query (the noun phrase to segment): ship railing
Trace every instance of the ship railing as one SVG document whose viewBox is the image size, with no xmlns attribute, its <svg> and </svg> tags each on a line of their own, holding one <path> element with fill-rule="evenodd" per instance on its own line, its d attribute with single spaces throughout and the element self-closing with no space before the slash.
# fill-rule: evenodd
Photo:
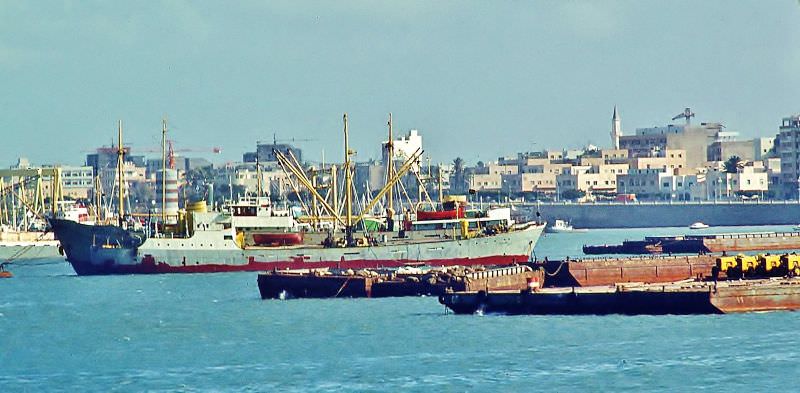
<svg viewBox="0 0 800 393">
<path fill-rule="evenodd" d="M 663 205 L 753 205 L 794 205 L 798 204 L 798 200 L 764 200 L 756 199 L 754 200 L 721 200 L 715 201 L 711 200 L 679 201 L 620 201 L 600 201 L 584 202 L 562 201 L 535 201 L 518 202 L 514 205 L 520 207 L 552 206 L 596 205 L 648 205 L 652 206 Z"/>
<path fill-rule="evenodd" d="M 483 279 L 495 277 L 507 276 L 511 275 L 518 274 L 528 271 L 533 271 L 530 267 L 521 265 L 520 266 L 516 266 L 494 269 L 488 269 L 488 270 L 470 273 L 465 275 L 466 278 L 475 279 Z"/>
<path fill-rule="evenodd" d="M 700 254 L 683 254 L 681 255 L 637 255 L 615 256 L 581 257 L 580 258 L 564 257 L 563 261 L 576 262 L 580 262 L 587 261 L 591 262 L 612 261 L 630 260 L 635 261 L 666 260 L 678 260 L 687 259 L 691 257 L 703 256 Z M 546 262 L 543 260 L 537 260 L 532 263 L 541 263 Z M 548 260 L 548 262 L 560 262 L 556 259 Z"/>
</svg>

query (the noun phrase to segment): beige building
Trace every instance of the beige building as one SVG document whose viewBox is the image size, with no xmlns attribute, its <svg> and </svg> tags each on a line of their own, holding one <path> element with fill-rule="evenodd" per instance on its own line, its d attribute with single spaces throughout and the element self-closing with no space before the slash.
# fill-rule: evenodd
<svg viewBox="0 0 800 393">
<path fill-rule="evenodd" d="M 660 169 L 666 172 L 670 172 L 676 169 L 690 168 L 687 163 L 686 152 L 683 150 L 665 150 L 660 152 L 657 156 L 647 157 L 636 157 L 630 158 L 630 168 L 635 169 Z"/>
<path fill-rule="evenodd" d="M 502 175 L 502 183 L 503 191 L 512 193 L 529 192 L 536 192 L 553 193 L 556 189 L 556 179 L 557 175 L 554 173 L 518 173 L 520 174 Z"/>
<path fill-rule="evenodd" d="M 501 189 L 502 185 L 502 175 L 498 174 L 480 173 L 474 173 L 469 180 L 469 188 L 478 191 L 497 190 Z"/>
<path fill-rule="evenodd" d="M 717 141 L 708 146 L 707 153 L 708 161 L 725 161 L 734 156 L 736 156 L 745 161 L 752 161 L 756 159 L 756 149 L 754 140 L 750 140 L 748 141 Z"/>
<path fill-rule="evenodd" d="M 620 148 L 628 150 L 631 157 L 643 157 L 655 155 L 666 150 L 683 150 L 686 157 L 686 166 L 690 168 L 702 167 L 707 160 L 708 146 L 717 141 L 734 141 L 737 133 L 723 130 L 723 126 L 718 123 L 703 123 L 699 126 L 683 125 L 679 126 L 671 125 L 664 127 L 642 128 L 637 130 L 635 135 L 620 136 Z"/>
<path fill-rule="evenodd" d="M 557 176 L 556 180 L 559 188 L 559 193 L 569 190 L 577 190 L 585 192 L 600 193 L 616 193 L 618 188 L 617 180 L 617 176 L 625 174 L 629 168 L 628 164 L 605 164 L 594 166 L 574 166 L 568 171 Z"/>
<path fill-rule="evenodd" d="M 469 188 L 478 191 L 495 190 L 499 190 L 503 188 L 503 175 L 514 175 L 518 174 L 518 165 L 491 163 L 481 168 L 476 168 L 476 170 L 469 180 Z"/>
<path fill-rule="evenodd" d="M 652 168 L 629 168 L 628 173 L 618 176 L 618 189 L 620 193 L 629 194 L 635 194 L 640 197 L 651 197 L 660 194 L 659 175 L 664 173 L 662 169 Z"/>
</svg>

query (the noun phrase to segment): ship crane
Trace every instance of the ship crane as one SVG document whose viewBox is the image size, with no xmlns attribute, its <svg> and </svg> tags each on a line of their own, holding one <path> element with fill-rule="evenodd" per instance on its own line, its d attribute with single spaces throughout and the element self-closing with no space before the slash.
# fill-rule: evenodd
<svg viewBox="0 0 800 393">
<path fill-rule="evenodd" d="M 686 107 L 683 112 L 673 117 L 672 120 L 676 120 L 681 118 L 685 118 L 687 127 L 689 124 L 690 126 L 690 119 L 696 115 L 692 112 L 690 108 Z"/>
</svg>

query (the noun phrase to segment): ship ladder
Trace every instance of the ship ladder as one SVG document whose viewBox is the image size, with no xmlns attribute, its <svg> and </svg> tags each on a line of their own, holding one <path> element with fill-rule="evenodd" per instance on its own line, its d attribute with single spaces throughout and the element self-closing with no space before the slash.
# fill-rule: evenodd
<svg viewBox="0 0 800 393">
<path fill-rule="evenodd" d="M 348 277 L 342 285 L 337 292 L 333 297 L 336 298 L 338 297 L 350 280 L 351 278 L 352 277 Z"/>
</svg>

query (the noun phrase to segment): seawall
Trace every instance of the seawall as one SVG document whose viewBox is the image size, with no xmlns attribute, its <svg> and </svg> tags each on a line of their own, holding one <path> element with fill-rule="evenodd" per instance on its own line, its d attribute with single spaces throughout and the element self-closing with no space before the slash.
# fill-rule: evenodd
<svg viewBox="0 0 800 393">
<path fill-rule="evenodd" d="M 521 210 L 530 217 L 535 217 L 536 211 L 540 212 L 542 219 L 552 224 L 555 219 L 568 220 L 575 228 L 625 228 L 648 227 L 675 227 L 688 226 L 695 222 L 701 222 L 714 226 L 779 225 L 800 225 L 800 205 L 797 201 L 782 202 L 676 202 L 672 203 L 656 202 L 611 203 L 543 203 L 525 204 Z"/>
</svg>

